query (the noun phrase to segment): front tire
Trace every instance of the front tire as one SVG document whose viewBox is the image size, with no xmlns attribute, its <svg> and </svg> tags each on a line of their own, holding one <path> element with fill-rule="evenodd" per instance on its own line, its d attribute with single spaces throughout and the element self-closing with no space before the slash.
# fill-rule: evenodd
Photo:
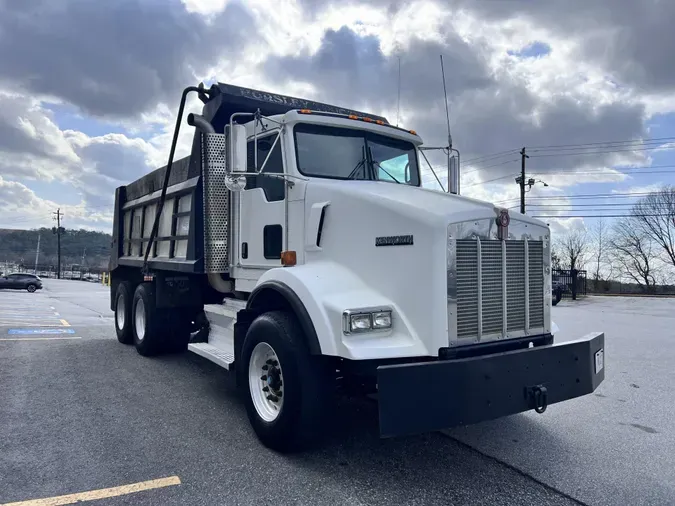
<svg viewBox="0 0 675 506">
<path fill-rule="evenodd" d="M 310 354 L 305 342 L 302 330 L 295 316 L 283 311 L 274 311 L 258 316 L 248 329 L 236 367 L 240 386 L 250 423 L 261 442 L 270 449 L 284 453 L 302 450 L 318 442 L 326 430 L 325 421 L 332 405 L 333 390 L 328 369 L 320 362 L 321 358 Z"/>
<path fill-rule="evenodd" d="M 35 284 L 28 284 L 26 288 L 28 292 L 32 293 L 36 291 L 37 287 Z"/>
<path fill-rule="evenodd" d="M 132 295 L 131 284 L 127 281 L 123 281 L 118 284 L 115 296 L 115 306 L 114 317 L 116 334 L 119 342 L 123 344 L 132 344 L 134 340 L 132 325 Z"/>
</svg>

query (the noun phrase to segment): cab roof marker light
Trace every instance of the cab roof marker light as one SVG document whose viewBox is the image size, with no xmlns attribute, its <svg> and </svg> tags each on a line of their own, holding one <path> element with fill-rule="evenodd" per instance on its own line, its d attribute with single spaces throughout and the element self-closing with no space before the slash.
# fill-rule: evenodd
<svg viewBox="0 0 675 506">
<path fill-rule="evenodd" d="M 368 117 L 362 117 L 351 114 L 347 115 L 321 111 L 315 111 L 308 109 L 298 109 L 297 112 L 301 114 L 311 114 L 319 116 L 326 116 L 349 119 L 351 120 L 362 121 L 379 125 L 406 132 L 416 136 L 417 134 L 416 130 L 409 130 L 389 123 L 385 121 Z"/>
</svg>

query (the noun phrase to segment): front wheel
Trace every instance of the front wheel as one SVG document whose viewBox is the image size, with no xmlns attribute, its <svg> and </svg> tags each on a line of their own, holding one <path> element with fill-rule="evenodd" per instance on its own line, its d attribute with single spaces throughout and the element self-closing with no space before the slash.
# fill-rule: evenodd
<svg viewBox="0 0 675 506">
<path fill-rule="evenodd" d="M 37 288 L 36 285 L 32 284 L 29 284 L 26 288 L 28 292 L 32 293 L 36 291 Z"/>
<path fill-rule="evenodd" d="M 248 329 L 237 364 L 238 378 L 250 422 L 258 437 L 265 446 L 280 452 L 290 452 L 304 449 L 317 442 L 326 431 L 325 421 L 332 403 L 333 392 L 329 371 L 321 361 L 321 357 L 310 355 L 301 328 L 294 315 L 281 311 L 273 311 L 258 316 Z"/>
</svg>

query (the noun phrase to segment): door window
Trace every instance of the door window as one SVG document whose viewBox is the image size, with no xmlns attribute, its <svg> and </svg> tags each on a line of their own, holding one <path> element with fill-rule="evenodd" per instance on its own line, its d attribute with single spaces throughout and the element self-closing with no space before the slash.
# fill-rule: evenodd
<svg viewBox="0 0 675 506">
<path fill-rule="evenodd" d="M 285 199 L 285 181 L 280 178 L 270 177 L 262 175 L 248 178 L 246 189 L 260 188 L 264 191 L 267 202 L 279 201 Z M 257 168 L 256 170 L 254 155 L 254 142 L 250 140 L 247 144 L 248 151 L 247 164 L 247 168 L 248 172 L 255 172 L 262 166 L 271 149 L 277 136 L 277 132 L 273 134 L 263 137 L 259 137 L 257 141 Z M 264 168 L 263 173 L 271 173 L 284 174 L 283 161 L 281 147 L 281 140 L 279 139 L 270 156 Z"/>
</svg>

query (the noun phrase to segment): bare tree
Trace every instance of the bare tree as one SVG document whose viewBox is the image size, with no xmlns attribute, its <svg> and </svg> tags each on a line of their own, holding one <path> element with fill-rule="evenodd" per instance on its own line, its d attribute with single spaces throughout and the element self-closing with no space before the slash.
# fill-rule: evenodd
<svg viewBox="0 0 675 506">
<path fill-rule="evenodd" d="M 649 235 L 642 230 L 636 217 L 630 217 L 615 224 L 611 241 L 612 253 L 621 271 L 622 276 L 633 280 L 647 292 L 655 291 L 657 270 L 655 266 L 658 260 L 657 256 L 653 250 L 654 243 Z"/>
<path fill-rule="evenodd" d="M 588 249 L 587 235 L 585 231 L 586 230 L 577 229 L 569 231 L 563 235 L 560 241 L 561 255 L 564 262 L 568 264 L 570 269 L 579 269 L 584 266 Z"/>
<path fill-rule="evenodd" d="M 551 250 L 551 264 L 553 269 L 561 269 L 561 260 L 559 252 L 559 246 L 555 245 L 552 245 Z"/>
<path fill-rule="evenodd" d="M 632 214 L 635 218 L 635 224 L 663 250 L 666 260 L 675 267 L 675 186 L 664 186 L 658 191 L 652 193 L 638 202 L 632 210 Z"/>
<path fill-rule="evenodd" d="M 612 278 L 613 268 L 611 257 L 609 254 L 610 250 L 610 228 L 607 222 L 601 218 L 591 227 L 591 248 L 592 270 L 592 275 L 594 287 L 597 291 L 600 282 Z"/>
</svg>

